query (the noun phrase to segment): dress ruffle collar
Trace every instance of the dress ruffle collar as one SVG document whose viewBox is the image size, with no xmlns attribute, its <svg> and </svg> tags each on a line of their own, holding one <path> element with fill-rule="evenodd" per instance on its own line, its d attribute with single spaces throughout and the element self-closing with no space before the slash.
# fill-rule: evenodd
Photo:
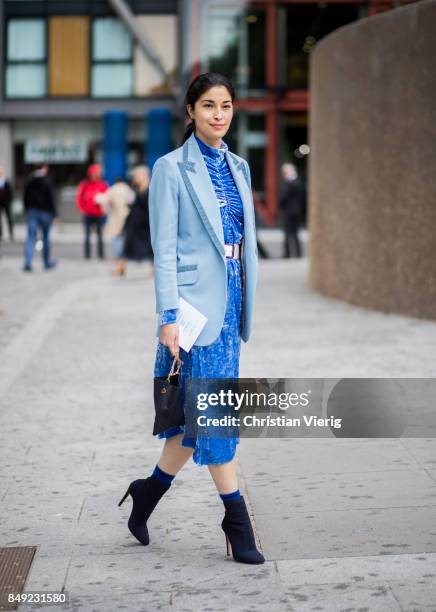
<svg viewBox="0 0 436 612">
<path fill-rule="evenodd" d="M 222 141 L 219 149 L 210 146 L 201 140 L 198 136 L 194 134 L 196 140 L 203 155 L 206 155 L 212 158 L 222 160 L 225 154 L 228 149 L 228 145 L 223 141 Z"/>
</svg>

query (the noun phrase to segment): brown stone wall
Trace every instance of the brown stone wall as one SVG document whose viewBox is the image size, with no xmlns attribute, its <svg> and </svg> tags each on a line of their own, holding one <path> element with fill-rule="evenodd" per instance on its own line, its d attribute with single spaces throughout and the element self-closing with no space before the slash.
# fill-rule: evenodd
<svg viewBox="0 0 436 612">
<path fill-rule="evenodd" d="M 342 27 L 319 42 L 311 56 L 310 77 L 310 104 L 309 227 L 311 234 L 309 283 L 312 289 L 325 295 L 369 308 L 436 320 L 436 0 L 425 0 Z"/>
</svg>

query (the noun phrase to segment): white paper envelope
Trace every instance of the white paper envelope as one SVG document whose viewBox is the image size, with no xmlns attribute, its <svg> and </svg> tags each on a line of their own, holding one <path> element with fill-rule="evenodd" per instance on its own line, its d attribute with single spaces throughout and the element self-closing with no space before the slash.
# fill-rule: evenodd
<svg viewBox="0 0 436 612">
<path fill-rule="evenodd" d="M 205 325 L 208 319 L 202 313 L 183 298 L 181 296 L 179 299 L 179 309 L 178 307 L 176 322 L 179 327 L 179 346 L 187 352 L 189 351 L 198 337 Z"/>
</svg>

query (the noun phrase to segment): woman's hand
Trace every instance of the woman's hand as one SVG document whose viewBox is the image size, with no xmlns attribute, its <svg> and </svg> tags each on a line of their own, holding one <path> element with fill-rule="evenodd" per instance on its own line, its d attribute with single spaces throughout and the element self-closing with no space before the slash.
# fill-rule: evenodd
<svg viewBox="0 0 436 612">
<path fill-rule="evenodd" d="M 168 323 L 160 326 L 160 342 L 169 348 L 173 357 L 179 356 L 179 328 L 177 323 Z"/>
</svg>

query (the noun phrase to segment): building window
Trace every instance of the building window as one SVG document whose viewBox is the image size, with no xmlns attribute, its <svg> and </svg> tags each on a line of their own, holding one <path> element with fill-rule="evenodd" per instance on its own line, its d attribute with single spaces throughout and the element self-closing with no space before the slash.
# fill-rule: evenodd
<svg viewBox="0 0 436 612">
<path fill-rule="evenodd" d="M 49 96 L 89 96 L 90 39 L 89 32 L 90 27 L 89 18 L 85 16 L 54 16 L 49 18 L 49 79 Z"/>
<path fill-rule="evenodd" d="M 239 4 L 222 6 L 216 4 L 208 0 L 201 4 L 201 22 L 203 26 L 200 33 L 201 41 L 200 54 L 203 71 L 219 72 L 228 76 L 236 88 L 238 96 L 257 95 L 265 90 L 265 10 L 249 4 L 242 8 Z"/>
<path fill-rule="evenodd" d="M 136 23 L 143 32 L 151 45 L 158 55 L 167 75 L 175 79 L 177 71 L 177 19 L 175 15 L 141 15 L 136 17 Z M 134 94 L 138 97 L 144 96 L 167 95 L 171 93 L 167 82 L 152 64 L 139 45 L 137 45 L 135 51 L 134 74 Z"/>
<path fill-rule="evenodd" d="M 331 32 L 342 26 L 355 21 L 365 15 L 365 8 L 356 4 L 349 4 L 343 2 L 336 4 L 318 3 L 290 4 L 280 8 L 279 25 L 280 36 L 279 51 L 279 65 L 280 81 L 291 89 L 307 89 L 309 85 L 309 55 L 318 41 Z"/>
<path fill-rule="evenodd" d="M 6 98 L 36 98 L 45 97 L 47 90 L 47 62 L 46 39 L 46 23 L 44 19 L 30 18 L 11 19 L 7 22 L 6 69 Z"/>
<path fill-rule="evenodd" d="M 93 97 L 131 97 L 133 88 L 133 44 L 130 34 L 122 22 L 115 18 L 109 17 L 107 18 L 98 18 L 93 20 L 92 35 L 92 62 L 91 79 L 92 83 L 91 92 Z"/>
</svg>

